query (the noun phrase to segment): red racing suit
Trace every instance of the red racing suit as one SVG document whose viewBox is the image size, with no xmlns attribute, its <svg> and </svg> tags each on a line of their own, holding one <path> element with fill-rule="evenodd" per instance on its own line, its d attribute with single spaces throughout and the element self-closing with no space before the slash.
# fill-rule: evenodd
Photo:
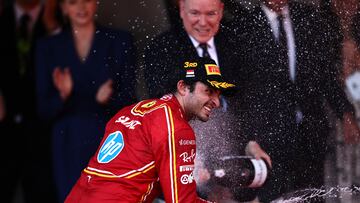
<svg viewBox="0 0 360 203">
<path fill-rule="evenodd" d="M 96 153 L 90 160 L 88 165 L 83 171 L 79 179 L 66 199 L 65 203 L 87 203 L 152 202 L 162 191 L 166 202 L 182 203 L 205 202 L 196 195 L 196 185 L 193 175 L 196 145 L 194 132 L 184 117 L 184 113 L 176 97 L 170 94 L 164 96 L 160 99 L 142 101 L 138 103 L 124 108 L 117 113 L 107 124 L 104 137 Z"/>
</svg>

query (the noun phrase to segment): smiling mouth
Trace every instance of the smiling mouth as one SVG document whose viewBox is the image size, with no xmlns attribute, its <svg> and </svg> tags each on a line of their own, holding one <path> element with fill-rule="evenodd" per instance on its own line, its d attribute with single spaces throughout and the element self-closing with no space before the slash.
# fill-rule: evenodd
<svg viewBox="0 0 360 203">
<path fill-rule="evenodd" d="M 208 34 L 209 33 L 209 29 L 196 29 L 198 33 L 203 34 Z"/>
<path fill-rule="evenodd" d="M 85 12 L 81 12 L 77 13 L 77 16 L 80 17 L 86 17 L 87 15 L 87 13 Z"/>
<path fill-rule="evenodd" d="M 204 106 L 205 111 L 206 109 L 206 114 L 209 116 L 211 113 L 211 108 L 207 106 Z"/>
</svg>

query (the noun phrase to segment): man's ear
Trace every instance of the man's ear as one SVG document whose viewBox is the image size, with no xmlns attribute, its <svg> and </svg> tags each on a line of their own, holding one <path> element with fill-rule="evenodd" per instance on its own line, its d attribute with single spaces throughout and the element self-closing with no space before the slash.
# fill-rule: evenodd
<svg viewBox="0 0 360 203">
<path fill-rule="evenodd" d="M 185 95 L 187 91 L 189 91 L 188 85 L 183 81 L 185 80 L 179 80 L 177 84 L 177 92 L 182 96 L 184 96 Z"/>
<path fill-rule="evenodd" d="M 220 15 L 220 19 L 224 18 L 223 17 L 224 9 L 224 3 L 220 1 L 220 12 L 219 10 L 220 14 L 218 15 Z"/>
<path fill-rule="evenodd" d="M 184 0 L 179 0 L 179 5 L 178 3 L 179 7 L 179 10 L 180 16 L 183 20 L 183 18 L 185 14 L 184 8 L 185 4 L 184 6 L 185 3 Z"/>
</svg>

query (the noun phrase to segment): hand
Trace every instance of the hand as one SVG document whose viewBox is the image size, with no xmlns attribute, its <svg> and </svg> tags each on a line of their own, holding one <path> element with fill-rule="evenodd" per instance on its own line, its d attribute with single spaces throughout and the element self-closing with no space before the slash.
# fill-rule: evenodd
<svg viewBox="0 0 360 203">
<path fill-rule="evenodd" d="M 1 93 L 0 91 L 0 122 L 4 120 L 6 115 L 6 113 L 5 102 L 2 94 Z"/>
<path fill-rule="evenodd" d="M 60 67 L 56 67 L 53 72 L 53 82 L 55 86 L 59 92 L 61 98 L 65 101 L 70 95 L 72 91 L 73 87 L 73 83 L 71 73 L 68 67 L 66 67 L 63 71 Z"/>
<path fill-rule="evenodd" d="M 211 175 L 207 169 L 205 168 L 199 168 L 197 172 L 197 183 L 200 184 L 206 183 L 209 179 L 210 179 Z"/>
<path fill-rule="evenodd" d="M 345 143 L 350 144 L 352 144 L 359 143 L 360 139 L 360 130 L 355 118 L 351 113 L 347 112 L 346 112 L 343 117 L 343 134 L 345 142 Z"/>
<path fill-rule="evenodd" d="M 211 175 L 207 169 L 205 168 L 203 160 L 196 158 L 194 163 L 195 167 L 194 172 L 194 177 L 197 184 L 200 185 L 204 184 L 210 179 Z"/>
<path fill-rule="evenodd" d="M 110 79 L 107 80 L 107 81 L 100 86 L 97 92 L 96 97 L 96 101 L 101 104 L 107 104 L 113 92 L 113 89 L 112 84 L 113 86 L 113 81 Z"/>
<path fill-rule="evenodd" d="M 270 156 L 264 151 L 256 141 L 249 141 L 249 142 L 246 147 L 245 150 L 246 155 L 253 156 L 256 158 L 254 159 L 259 159 L 263 158 L 268 164 L 270 167 L 271 168 L 272 168 L 272 164 Z"/>
</svg>

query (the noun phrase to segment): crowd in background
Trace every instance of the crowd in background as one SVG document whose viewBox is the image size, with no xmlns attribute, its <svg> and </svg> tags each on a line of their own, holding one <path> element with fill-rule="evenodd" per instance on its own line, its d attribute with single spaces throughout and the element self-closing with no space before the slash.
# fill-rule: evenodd
<svg viewBox="0 0 360 203">
<path fill-rule="evenodd" d="M 271 179 L 260 190 L 256 190 L 257 198 L 253 200 L 254 190 L 249 191 L 243 188 L 227 193 L 226 187 L 221 189 L 223 195 L 230 195 L 229 199 L 268 202 L 287 193 L 310 187 L 319 188 L 327 184 L 347 187 L 360 186 L 360 138 L 356 123 L 359 127 L 360 108 L 359 101 L 352 100 L 345 90 L 346 78 L 360 69 L 360 21 L 359 2 L 355 0 L 322 0 L 305 4 L 298 1 L 266 0 L 249 4 L 234 0 L 196 0 L 164 1 L 170 24 L 170 30 L 153 37 L 145 37 L 146 45 L 140 47 L 130 32 L 102 25 L 95 20 L 98 4 L 96 0 L 0 0 L 0 131 L 3 157 L 1 170 L 3 177 L 2 202 L 12 202 L 20 183 L 25 202 L 63 202 L 101 140 L 107 120 L 123 107 L 146 97 L 159 97 L 167 91 L 167 82 L 172 79 L 172 68 L 184 57 L 199 56 L 213 58 L 223 70 L 223 74 L 238 86 L 239 91 L 230 97 L 222 97 L 222 109 L 217 112 L 214 120 L 206 124 L 192 123 L 202 143 L 214 136 L 232 149 L 231 153 L 245 154 L 248 141 L 255 141 L 269 154 L 273 166 Z M 198 154 L 207 154 L 209 149 L 214 149 L 216 155 L 227 155 L 228 151 L 216 150 L 214 144 L 200 145 Z M 325 167 L 326 155 L 337 153 L 337 160 L 330 160 L 337 170 L 327 171 Z M 205 197 L 222 202 L 208 190 L 198 191 Z M 359 198 L 351 195 L 339 201 L 356 202 Z M 214 12 L 196 13 L 208 5 Z M 208 168 L 214 160 L 206 158 L 202 160 Z M 325 181 L 331 177 L 339 179 L 330 183 Z M 331 134 L 336 134 L 336 141 L 331 141 Z M 197 4 L 201 5 L 201 9 L 191 9 Z M 277 21 L 276 15 L 280 15 L 283 21 Z M 322 198 L 312 202 L 324 202 Z M 201 30 L 202 26 L 210 30 Z"/>
</svg>

